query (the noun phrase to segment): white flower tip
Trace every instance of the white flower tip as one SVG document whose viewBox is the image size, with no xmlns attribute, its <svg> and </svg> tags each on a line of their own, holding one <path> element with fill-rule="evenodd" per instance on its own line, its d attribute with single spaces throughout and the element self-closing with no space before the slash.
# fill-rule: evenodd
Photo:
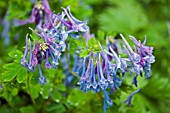
<svg viewBox="0 0 170 113">
<path fill-rule="evenodd" d="M 113 57 L 113 55 L 111 53 L 104 49 L 104 51 L 108 54 Z"/>
<path fill-rule="evenodd" d="M 65 7 L 60 7 L 63 9 Z"/>
<path fill-rule="evenodd" d="M 101 50 L 103 50 L 103 49 L 102 45 L 98 42 L 99 45 Z"/>
<path fill-rule="evenodd" d="M 121 37 L 125 37 L 121 34 L 120 35 Z"/>
<path fill-rule="evenodd" d="M 29 28 L 30 30 L 34 32 L 36 31 L 34 30 L 33 30 L 30 26 Z"/>
<path fill-rule="evenodd" d="M 70 6 L 67 6 L 67 9 L 70 10 Z"/>
<path fill-rule="evenodd" d="M 129 37 L 134 37 L 131 35 L 129 35 Z"/>
<path fill-rule="evenodd" d="M 121 37 L 126 44 L 127 42 L 125 38 L 121 33 L 120 35 Z"/>
</svg>

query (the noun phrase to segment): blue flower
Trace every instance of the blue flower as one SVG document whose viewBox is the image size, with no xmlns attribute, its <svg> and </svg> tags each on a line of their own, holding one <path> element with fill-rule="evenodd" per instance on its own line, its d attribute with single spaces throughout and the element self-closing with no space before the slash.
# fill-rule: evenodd
<svg viewBox="0 0 170 113">
<path fill-rule="evenodd" d="M 33 46 L 30 40 L 30 60 L 27 68 L 29 72 L 30 71 L 34 71 L 35 68 L 33 64 L 32 63 L 33 54 L 32 47 Z"/>
<path fill-rule="evenodd" d="M 0 90 L 3 89 L 4 85 L 5 84 L 1 84 L 0 86 Z"/>
<path fill-rule="evenodd" d="M 47 81 L 45 76 L 43 76 L 40 64 L 38 64 L 38 68 L 39 74 L 38 83 L 42 85 L 46 84 Z"/>
<path fill-rule="evenodd" d="M 145 77 L 148 78 L 151 76 L 152 72 L 151 68 L 151 64 L 150 63 L 146 63 L 143 68 L 145 73 Z"/>
<path fill-rule="evenodd" d="M 104 113 L 106 113 L 106 109 L 112 106 L 113 104 L 112 100 L 110 99 L 108 94 L 106 90 L 102 90 L 104 91 Z"/>
<path fill-rule="evenodd" d="M 96 92 L 100 92 L 98 91 L 104 90 L 108 88 L 112 88 L 117 89 L 121 84 L 121 80 L 119 79 L 114 71 L 115 71 L 115 67 L 114 69 L 111 69 L 111 66 L 113 66 L 109 60 L 108 62 L 108 59 L 106 55 L 103 52 L 95 54 L 91 52 L 88 56 L 89 57 L 84 58 L 83 65 L 80 67 L 82 67 L 82 71 L 80 79 L 78 83 L 80 85 L 80 89 L 84 91 L 91 90 L 95 91 Z"/>
<path fill-rule="evenodd" d="M 112 63 L 112 65 L 113 69 L 112 70 L 114 69 L 115 70 L 113 74 L 114 75 L 116 75 L 118 70 L 119 70 L 123 73 L 122 74 L 123 77 L 126 71 L 127 65 L 125 59 L 118 57 L 116 53 L 112 48 L 110 45 L 109 50 L 110 48 L 111 53 L 105 50 L 106 53 L 112 57 L 113 57 L 116 62 L 117 63 L 113 65 Z"/>
<path fill-rule="evenodd" d="M 139 89 L 131 93 L 127 99 L 126 99 L 124 103 L 127 103 L 129 107 L 130 105 L 131 107 L 131 101 L 133 96 L 140 91 L 140 88 L 137 88 Z"/>
<path fill-rule="evenodd" d="M 58 62 L 58 58 L 53 54 L 51 50 L 49 50 L 50 56 L 52 60 L 51 63 L 52 68 L 56 69 L 59 63 Z"/>
<path fill-rule="evenodd" d="M 0 22 L 3 26 L 3 29 L 1 33 L 1 37 L 4 39 L 4 43 L 5 45 L 9 45 L 10 43 L 10 38 L 8 32 L 10 31 L 11 25 L 11 21 L 7 19 L 9 10 L 9 8 L 8 8 L 4 17 L 4 19 L 3 17 L 1 22 Z"/>
</svg>

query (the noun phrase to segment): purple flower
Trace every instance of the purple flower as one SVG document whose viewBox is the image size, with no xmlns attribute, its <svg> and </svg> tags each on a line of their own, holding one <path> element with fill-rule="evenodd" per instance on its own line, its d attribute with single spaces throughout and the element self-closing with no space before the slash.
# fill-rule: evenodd
<svg viewBox="0 0 170 113">
<path fill-rule="evenodd" d="M 21 62 L 20 62 L 23 67 L 28 67 L 28 62 L 26 58 L 28 53 L 28 33 L 26 36 L 26 48 L 25 49 L 23 58 L 21 60 Z"/>
<path fill-rule="evenodd" d="M 28 66 L 28 70 L 30 71 L 34 71 L 34 67 L 35 68 L 33 64 L 32 63 L 33 54 L 32 47 L 33 46 L 30 40 L 30 58 Z"/>
<path fill-rule="evenodd" d="M 122 37 L 122 38 L 126 46 L 124 46 L 125 49 L 127 45 L 128 50 L 127 48 L 128 53 L 130 56 L 129 57 L 131 61 L 135 63 L 139 63 L 141 59 L 140 60 L 140 55 L 132 50 L 132 49 L 122 34 L 119 35 Z"/>
<path fill-rule="evenodd" d="M 45 57 L 45 67 L 46 69 L 50 69 L 51 67 L 51 65 L 48 59 L 48 55 L 49 53 L 47 49 Z"/>
<path fill-rule="evenodd" d="M 155 57 L 152 55 L 153 51 L 153 47 L 151 47 L 145 46 L 146 42 L 146 37 L 145 35 L 145 39 L 143 43 L 141 43 L 141 42 L 136 40 L 134 37 L 130 36 L 130 39 L 134 42 L 137 47 L 137 50 L 141 57 L 142 61 L 140 63 L 142 66 L 145 73 L 145 77 L 147 78 L 151 76 L 152 71 L 151 70 L 151 63 L 155 62 Z"/>
<path fill-rule="evenodd" d="M 76 32 L 80 31 L 81 32 L 86 32 L 88 28 L 87 28 L 86 24 L 88 23 L 85 21 L 81 21 L 77 19 L 71 14 L 70 7 L 66 7 L 68 8 L 61 8 L 65 11 L 64 12 L 67 16 L 69 20 L 70 21 L 63 20 L 63 23 L 67 26 L 69 30 Z"/>
<path fill-rule="evenodd" d="M 42 22 L 44 18 L 44 14 L 45 16 L 45 21 L 48 21 L 50 16 L 52 13 L 51 11 L 47 0 L 43 0 L 41 1 L 40 1 L 34 4 L 34 6 L 32 10 L 31 17 L 29 19 L 23 20 L 15 20 L 14 22 L 16 26 L 24 25 L 28 23 L 28 22 L 31 23 L 35 23 L 37 24 L 37 28 L 42 27 Z M 45 15 L 44 13 L 45 11 Z"/>
<path fill-rule="evenodd" d="M 139 41 L 137 41 L 135 37 L 131 36 L 129 36 L 132 41 L 133 41 L 135 45 L 139 47 L 141 50 L 142 48 L 142 51 L 150 55 L 152 55 L 153 51 L 153 47 L 151 47 L 145 46 L 146 42 L 146 37 L 145 35 L 145 39 L 143 43 L 143 44 Z M 143 52 L 143 54 L 144 54 L 144 53 Z"/>
</svg>

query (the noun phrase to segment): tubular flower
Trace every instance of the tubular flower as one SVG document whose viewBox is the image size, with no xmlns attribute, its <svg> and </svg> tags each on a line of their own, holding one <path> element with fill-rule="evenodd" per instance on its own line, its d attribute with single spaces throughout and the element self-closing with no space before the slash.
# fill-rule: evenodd
<svg viewBox="0 0 170 113">
<path fill-rule="evenodd" d="M 139 87 L 136 91 L 132 92 L 128 98 L 126 99 L 124 103 L 127 103 L 129 107 L 130 105 L 131 107 L 131 101 L 133 96 L 140 91 L 140 89 Z"/>
<path fill-rule="evenodd" d="M 38 64 L 38 66 L 39 74 L 40 74 L 38 79 L 38 83 L 42 85 L 46 84 L 47 81 L 46 80 L 45 76 L 43 76 L 40 64 Z"/>
<path fill-rule="evenodd" d="M 68 17 L 68 21 L 66 20 L 62 20 L 63 23 L 67 26 L 68 30 L 76 32 L 80 32 L 78 31 L 82 32 L 86 32 L 88 28 L 87 26 L 87 22 L 85 21 L 81 21 L 77 19 L 72 15 L 70 11 L 70 7 L 66 7 L 68 8 L 62 8 L 64 12 L 67 16 Z"/>
</svg>

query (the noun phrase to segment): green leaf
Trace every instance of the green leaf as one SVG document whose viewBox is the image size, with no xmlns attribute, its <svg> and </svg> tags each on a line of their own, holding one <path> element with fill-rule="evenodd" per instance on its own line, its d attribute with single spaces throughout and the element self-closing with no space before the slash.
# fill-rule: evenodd
<svg viewBox="0 0 170 113">
<path fill-rule="evenodd" d="M 31 35 L 30 33 L 31 41 L 32 39 L 35 43 L 39 43 L 38 42 L 41 38 L 38 36 L 37 36 L 33 31 Z"/>
<path fill-rule="evenodd" d="M 30 85 L 31 94 L 34 99 L 38 98 L 39 96 L 40 89 L 40 85 L 38 84 L 36 85 Z"/>
<path fill-rule="evenodd" d="M 24 106 L 26 107 L 22 107 L 19 109 L 21 113 L 36 113 L 34 107 L 32 106 Z"/>
<path fill-rule="evenodd" d="M 12 95 L 15 96 L 18 94 L 19 89 L 15 88 L 13 89 L 12 90 Z"/>
<path fill-rule="evenodd" d="M 97 32 L 97 38 L 100 42 L 104 40 L 105 38 L 105 33 L 103 31 L 99 30 Z M 107 33 L 107 35 L 108 35 L 108 34 Z M 103 45 L 103 44 L 102 43 L 102 45 Z"/>
<path fill-rule="evenodd" d="M 36 69 L 33 75 L 31 72 L 30 77 L 30 84 L 33 85 L 37 85 L 38 83 L 38 81 L 39 75 L 37 70 Z"/>
<path fill-rule="evenodd" d="M 114 5 L 116 7 L 109 7 L 102 12 L 98 17 L 98 19 L 100 26 L 101 29 L 107 32 L 107 31 L 111 31 L 123 33 L 132 33 L 137 30 L 139 30 L 146 26 L 148 21 L 146 15 L 143 10 L 140 4 L 134 0 L 126 1 L 128 0 L 119 0 L 121 1 L 114 0 L 110 0 L 110 4 Z"/>
<path fill-rule="evenodd" d="M 14 50 L 9 53 L 7 54 L 12 58 L 17 59 L 21 59 L 23 54 L 20 50 Z"/>
<path fill-rule="evenodd" d="M 79 90 L 81 89 L 75 89 L 71 91 L 68 97 L 68 98 L 67 102 L 75 106 L 79 105 L 83 105 L 84 104 L 88 101 L 93 98 L 92 93 L 90 92 L 85 93 L 81 91 Z"/>
<path fill-rule="evenodd" d="M 29 1 L 21 2 L 20 0 L 16 0 L 14 1 L 10 1 L 10 5 L 8 13 L 8 15 L 7 19 L 13 19 L 17 17 L 18 18 L 22 18 L 23 20 L 24 16 L 26 16 L 27 15 L 28 17 L 27 13 L 31 11 L 31 4 L 33 4 Z"/>
<path fill-rule="evenodd" d="M 46 109 L 47 112 L 58 113 L 63 113 L 67 110 L 65 108 L 62 104 L 58 103 L 60 104 L 55 104 L 51 103 L 53 104 L 49 104 Z"/>
<path fill-rule="evenodd" d="M 147 86 L 141 89 L 146 96 L 151 99 L 155 99 L 164 101 L 168 98 L 170 98 L 170 94 L 169 96 L 170 91 L 170 87 L 169 80 L 163 77 L 162 77 L 158 74 L 154 74 L 154 76 L 152 76 L 151 80 L 150 78 L 148 84 L 146 85 Z M 148 92 L 149 90 L 149 94 Z"/>
<path fill-rule="evenodd" d="M 89 51 L 85 49 L 83 49 L 79 56 L 81 57 L 79 58 L 83 57 L 87 57 L 89 55 Z"/>
<path fill-rule="evenodd" d="M 58 88 L 54 88 L 51 92 L 52 99 L 57 102 L 60 102 L 62 98 L 62 97 L 61 93 L 56 89 Z"/>
<path fill-rule="evenodd" d="M 45 99 L 47 99 L 49 95 L 50 89 L 51 91 L 51 87 L 50 83 L 45 84 L 42 88 L 42 91 L 39 91 L 42 93 L 42 97 Z"/>
<path fill-rule="evenodd" d="M 79 40 L 75 40 L 75 43 L 78 45 L 76 46 L 80 46 L 82 48 L 86 48 L 86 42 L 85 38 L 80 38 Z"/>
<path fill-rule="evenodd" d="M 3 66 L 5 69 L 5 70 L 2 74 L 3 78 L 5 82 L 10 81 L 15 78 L 16 75 L 20 72 L 22 68 L 21 68 L 20 64 L 12 63 L 8 64 L 6 64 Z"/>
<path fill-rule="evenodd" d="M 14 63 L 10 63 L 3 65 L 4 70 L 5 69 L 9 69 L 13 70 L 17 69 L 21 67 L 20 64 Z"/>
<path fill-rule="evenodd" d="M 75 54 L 75 52 L 78 48 L 77 44 L 75 39 L 71 38 L 69 38 L 70 50 L 69 49 L 70 54 Z"/>
<path fill-rule="evenodd" d="M 22 69 L 17 76 L 17 79 L 18 83 L 21 83 L 26 79 L 27 75 L 27 70 L 26 69 Z"/>
<path fill-rule="evenodd" d="M 19 50 L 14 50 L 8 53 L 8 55 L 12 58 L 13 58 L 15 63 L 20 63 L 21 59 L 22 59 L 23 53 Z"/>
<path fill-rule="evenodd" d="M 66 86 L 63 84 L 57 84 L 57 89 L 60 91 L 66 91 Z"/>
<path fill-rule="evenodd" d="M 97 38 L 92 38 L 88 40 L 88 50 L 91 51 L 95 53 L 100 51 L 100 47 L 99 42 L 95 39 Z"/>
<path fill-rule="evenodd" d="M 128 58 L 128 55 L 126 54 L 121 53 L 119 54 L 121 58 Z"/>
</svg>

